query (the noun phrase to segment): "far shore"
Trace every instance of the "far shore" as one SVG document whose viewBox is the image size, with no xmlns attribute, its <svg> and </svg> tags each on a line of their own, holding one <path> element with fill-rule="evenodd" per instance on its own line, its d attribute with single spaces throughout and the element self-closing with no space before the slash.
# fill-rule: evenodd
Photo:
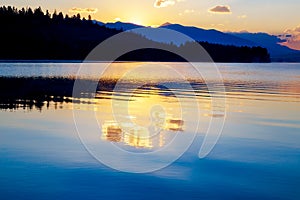
<svg viewBox="0 0 300 200">
<path fill-rule="evenodd" d="M 0 60 L 0 63 L 108 63 L 112 62 L 117 63 L 122 63 L 141 62 L 153 62 L 162 63 L 166 63 L 171 62 L 169 63 L 175 62 L 179 63 L 182 62 L 186 62 L 184 61 L 95 61 L 77 60 Z M 272 61 L 268 63 L 298 63 L 300 62 L 290 61 L 286 61 L 282 62 L 278 61 Z M 216 63 L 248 63 L 246 62 L 213 62 Z M 248 62 L 251 63 L 267 63 L 265 62 Z M 206 63 L 205 61 L 204 63 Z"/>
</svg>

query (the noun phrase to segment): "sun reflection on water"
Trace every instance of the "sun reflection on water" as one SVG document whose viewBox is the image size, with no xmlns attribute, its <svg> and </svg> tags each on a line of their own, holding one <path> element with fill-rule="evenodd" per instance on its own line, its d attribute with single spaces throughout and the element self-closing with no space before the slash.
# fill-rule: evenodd
<svg viewBox="0 0 300 200">
<path fill-rule="evenodd" d="M 106 121 L 102 126 L 102 134 L 101 138 L 106 141 L 118 143 L 122 143 L 129 146 L 139 148 L 145 148 L 149 149 L 162 147 L 170 141 L 166 141 L 166 134 L 175 134 L 178 132 L 184 132 L 184 121 L 180 119 L 170 119 L 172 118 L 165 120 L 165 123 L 160 127 L 152 127 L 148 128 L 136 126 L 134 124 L 124 123 L 120 124 L 114 121 Z M 158 130 L 158 132 L 155 131 Z"/>
</svg>

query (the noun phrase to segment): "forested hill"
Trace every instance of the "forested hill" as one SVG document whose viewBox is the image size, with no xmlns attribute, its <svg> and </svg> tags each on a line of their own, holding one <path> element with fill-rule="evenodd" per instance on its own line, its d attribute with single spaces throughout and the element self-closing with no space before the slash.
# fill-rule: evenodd
<svg viewBox="0 0 300 200">
<path fill-rule="evenodd" d="M 86 19 L 81 17 L 80 14 L 70 16 L 55 12 L 51 14 L 47 11 L 43 12 L 41 8 L 32 9 L 28 8 L 16 9 L 18 8 L 3 5 L 0 9 L 0 60 L 84 60 L 87 55 L 99 44 L 106 39 L 121 32 L 121 31 L 94 24 L 90 16 Z M 239 47 L 205 43 L 204 42 L 199 43 L 206 49 L 215 62 L 270 62 L 270 57 L 266 48 L 256 47 Z M 118 60 L 129 61 L 184 61 L 182 58 L 169 52 L 155 49 L 145 49 L 131 52 L 120 57 Z M 129 33 L 131 41 L 148 44 L 157 48 L 172 49 L 184 49 L 193 44 L 187 43 L 179 47 L 174 45 L 155 42 L 149 40 L 142 36 L 133 33 Z M 194 58 L 194 61 L 207 61 L 200 58 Z"/>
</svg>

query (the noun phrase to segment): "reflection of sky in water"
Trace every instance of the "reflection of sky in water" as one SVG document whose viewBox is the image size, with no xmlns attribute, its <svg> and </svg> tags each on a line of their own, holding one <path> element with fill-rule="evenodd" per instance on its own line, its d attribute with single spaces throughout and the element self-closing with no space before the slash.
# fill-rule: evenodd
<svg viewBox="0 0 300 200">
<path fill-rule="evenodd" d="M 21 198 L 29 198 L 48 199 L 59 198 L 70 199 L 115 198 L 126 197 L 135 199 L 172 198 L 176 199 L 203 198 L 218 199 L 222 198 L 263 199 L 299 199 L 300 171 L 300 119 L 299 80 L 300 70 L 299 65 L 289 64 L 275 64 L 272 70 L 270 64 L 246 64 L 244 69 L 242 64 L 222 64 L 221 71 L 230 84 L 226 86 L 228 95 L 227 100 L 227 114 L 226 123 L 221 138 L 213 151 L 207 158 L 200 160 L 197 156 L 203 137 L 200 131 L 195 142 L 183 156 L 169 167 L 153 173 L 144 175 L 127 174 L 114 171 L 96 162 L 85 150 L 79 140 L 73 123 L 72 112 L 73 105 L 69 103 L 63 103 L 56 105 L 51 101 L 48 109 L 36 110 L 19 109 L 14 111 L 4 110 L 0 111 L 0 194 L 4 199 Z M 75 108 L 83 110 L 94 110 L 97 118 L 102 127 L 99 131 L 99 141 L 119 143 L 133 150 L 141 151 L 141 147 L 158 148 L 168 143 L 168 135 L 177 134 L 182 137 L 190 133 L 188 124 L 194 122 L 192 118 L 183 118 L 177 109 L 179 100 L 170 95 L 162 95 L 164 89 L 150 88 L 134 90 L 138 94 L 132 97 L 133 101 L 129 105 L 132 122 L 145 126 L 151 126 L 151 106 L 156 102 L 160 102 L 166 115 L 166 120 L 156 125 L 162 131 L 154 137 L 148 137 L 148 130 L 134 130 L 129 134 L 125 134 L 122 127 L 128 131 L 128 124 L 119 124 L 114 121 L 110 106 L 112 100 L 115 96 L 110 91 L 104 91 L 97 94 L 99 98 L 92 104 L 78 104 Z M 203 127 L 211 115 L 211 103 L 206 91 L 201 85 L 196 84 L 194 88 L 199 89 L 196 96 L 200 106 L 201 121 Z M 181 96 L 184 102 L 188 102 L 189 91 L 179 88 Z M 4 75 L 2 65 L 1 63 L 0 75 Z M 55 64 L 59 68 L 61 72 L 61 64 Z M 90 122 L 86 120 L 87 128 Z M 270 72 L 270 76 L 265 75 Z"/>
</svg>

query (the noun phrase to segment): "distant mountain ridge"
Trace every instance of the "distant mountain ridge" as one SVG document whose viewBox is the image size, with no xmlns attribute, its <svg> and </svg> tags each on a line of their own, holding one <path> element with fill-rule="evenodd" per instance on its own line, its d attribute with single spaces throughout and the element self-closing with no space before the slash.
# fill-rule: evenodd
<svg viewBox="0 0 300 200">
<path fill-rule="evenodd" d="M 283 59 L 283 57 L 290 56 L 297 56 L 297 54 L 300 54 L 300 51 L 294 50 L 282 45 L 279 44 L 284 41 L 277 37 L 277 36 L 266 34 L 268 33 L 228 33 L 228 34 L 245 39 L 250 41 L 262 47 L 267 48 L 270 53 L 272 58 L 275 59 Z"/>
<path fill-rule="evenodd" d="M 277 61 L 300 62 L 300 51 L 294 50 L 279 44 L 284 41 L 276 36 L 265 33 L 251 33 L 245 32 L 241 33 L 231 32 L 222 32 L 217 30 L 211 29 L 208 30 L 196 27 L 190 26 L 185 26 L 178 24 L 174 24 L 167 22 L 158 27 L 160 28 L 164 28 L 180 32 L 188 36 L 194 40 L 201 42 L 207 42 L 213 44 L 229 45 L 238 46 L 247 46 L 251 47 L 258 46 L 265 48 L 267 48 L 273 61 Z M 131 30 L 136 33 L 143 35 L 146 35 L 139 30 L 132 30 L 138 28 L 147 28 L 143 26 L 130 23 L 117 22 L 113 23 L 102 23 L 103 26 L 114 29 L 128 31 L 126 30 Z M 178 45 L 186 42 L 189 40 L 178 40 L 177 38 L 161 37 L 157 37 L 157 39 L 153 38 L 148 38 L 159 42 L 172 43 Z M 155 28 L 149 28 L 148 32 L 149 31 L 154 31 Z"/>
<path fill-rule="evenodd" d="M 178 24 L 167 24 L 169 25 L 160 26 L 160 28 L 165 28 L 180 32 L 192 38 L 197 41 L 203 42 L 207 42 L 215 44 L 229 45 L 240 46 L 256 46 L 253 42 L 231 35 L 212 29 L 208 30 L 203 29 L 191 26 L 185 26 Z"/>
<path fill-rule="evenodd" d="M 104 26 L 108 27 L 106 28 L 111 28 L 119 30 L 125 30 L 123 31 L 139 28 L 143 28 L 144 26 L 131 23 L 126 23 L 118 21 L 119 22 L 111 23 L 106 23 Z"/>
</svg>

